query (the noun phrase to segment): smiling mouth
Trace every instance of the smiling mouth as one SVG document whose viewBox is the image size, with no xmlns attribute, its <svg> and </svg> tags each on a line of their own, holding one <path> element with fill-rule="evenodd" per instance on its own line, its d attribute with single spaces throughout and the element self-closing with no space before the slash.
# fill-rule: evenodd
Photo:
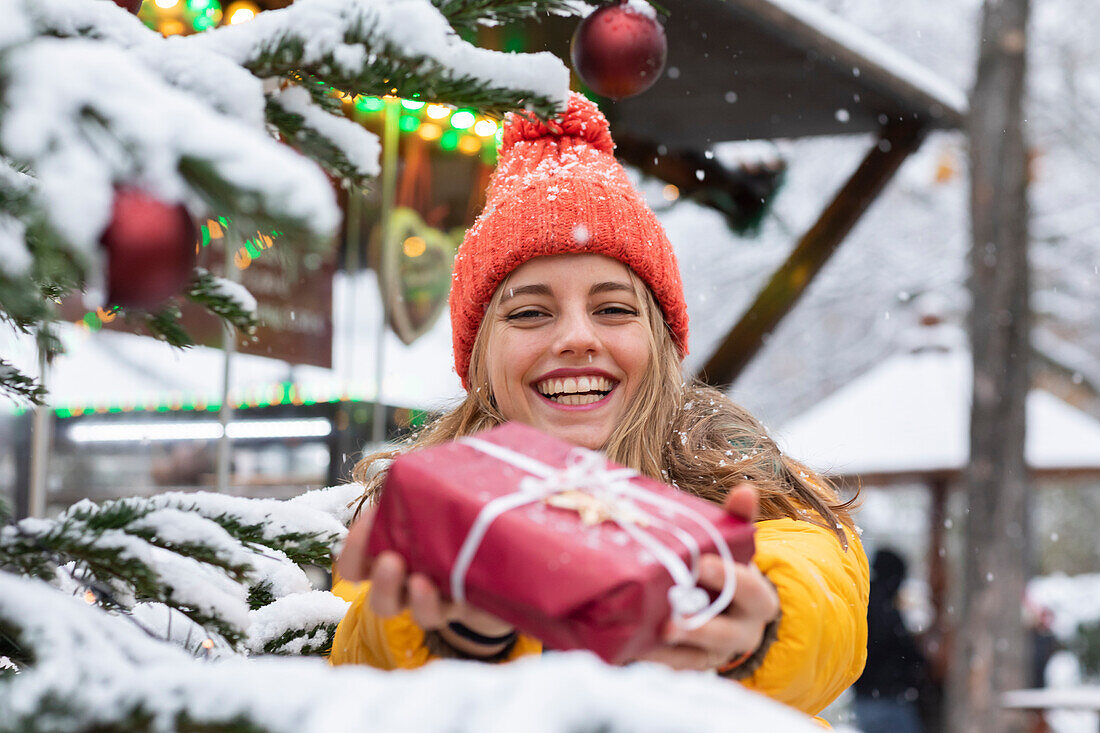
<svg viewBox="0 0 1100 733">
<path fill-rule="evenodd" d="M 615 380 L 600 376 L 588 376 L 546 379 L 535 384 L 535 389 L 546 398 L 558 404 L 569 406 L 575 406 L 593 404 L 605 398 L 619 384 Z"/>
</svg>

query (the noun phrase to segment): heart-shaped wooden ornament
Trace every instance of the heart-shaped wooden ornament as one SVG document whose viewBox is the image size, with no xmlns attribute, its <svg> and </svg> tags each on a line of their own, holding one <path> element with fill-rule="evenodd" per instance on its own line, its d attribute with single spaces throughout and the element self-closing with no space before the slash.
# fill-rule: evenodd
<svg viewBox="0 0 1100 733">
<path fill-rule="evenodd" d="M 392 213 L 384 232 L 381 288 L 389 316 L 389 323 L 402 342 L 409 345 L 429 330 L 446 306 L 450 288 L 452 267 L 457 243 L 450 235 L 426 224 L 415 210 L 407 207 L 396 207 Z"/>
</svg>

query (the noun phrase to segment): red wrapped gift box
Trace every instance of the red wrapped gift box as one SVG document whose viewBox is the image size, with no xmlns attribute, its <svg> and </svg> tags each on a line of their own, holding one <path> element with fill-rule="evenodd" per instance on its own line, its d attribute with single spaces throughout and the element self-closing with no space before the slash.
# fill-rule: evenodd
<svg viewBox="0 0 1100 733">
<path fill-rule="evenodd" d="M 680 562 L 682 587 L 685 568 L 693 566 L 691 543 L 701 552 L 716 552 L 712 534 L 683 516 L 683 506 L 710 522 L 738 562 L 747 562 L 754 552 L 752 525 L 713 504 L 635 473 L 624 490 L 643 493 L 642 500 L 607 501 L 598 483 L 622 486 L 624 473 L 602 457 L 518 423 L 510 423 L 472 437 L 401 456 L 390 466 L 367 549 L 371 556 L 389 548 L 404 556 L 410 570 L 427 574 L 447 597 L 452 597 L 452 574 L 465 543 L 469 561 L 458 587 L 468 602 L 501 618 L 553 649 L 589 649 L 611 663 L 629 662 L 658 644 L 662 627 L 672 614 L 668 592 L 676 584 L 668 566 Z M 499 457 L 483 452 L 496 445 L 529 468 L 560 470 L 574 464 L 574 479 L 579 458 L 598 464 L 597 480 L 581 481 L 580 489 L 543 496 L 534 492 L 560 488 L 564 475 L 541 479 Z M 479 516 L 493 500 L 492 517 Z M 604 521 L 610 507 L 620 520 Z M 590 500 L 590 493 L 606 500 Z"/>
</svg>

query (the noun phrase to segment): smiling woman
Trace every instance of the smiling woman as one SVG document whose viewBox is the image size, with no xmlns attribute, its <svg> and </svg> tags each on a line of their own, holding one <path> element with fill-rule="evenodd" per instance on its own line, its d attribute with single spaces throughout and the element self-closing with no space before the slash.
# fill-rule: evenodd
<svg viewBox="0 0 1100 733">
<path fill-rule="evenodd" d="M 581 254 L 538 257 L 519 266 L 498 289 L 488 309 L 486 357 L 488 388 L 502 414 L 584 447 L 597 450 L 604 446 L 645 378 L 653 343 L 629 269 L 623 263 L 602 255 Z"/>
<path fill-rule="evenodd" d="M 736 566 L 736 595 L 724 613 L 691 631 L 669 624 L 662 645 L 642 658 L 678 668 L 713 670 L 815 715 L 860 675 L 866 648 L 867 562 L 845 505 L 826 481 L 782 453 L 756 420 L 716 390 L 686 382 L 680 365 L 686 352 L 688 325 L 681 281 L 671 244 L 614 157 L 606 120 L 593 103 L 573 94 L 566 114 L 547 125 L 517 115 L 506 119 L 499 166 L 490 184 L 485 208 L 457 253 L 450 303 L 456 368 L 468 393 L 463 403 L 425 428 L 413 441 L 413 449 L 436 445 L 510 421 L 526 423 L 573 444 L 604 452 L 612 461 L 726 507 L 728 512 L 757 520 L 754 562 Z M 540 643 L 478 609 L 448 602 L 427 576 L 407 573 L 403 557 L 389 551 L 370 558 L 364 548 L 391 451 L 365 457 L 354 472 L 367 488 L 339 564 L 335 591 L 353 602 L 334 639 L 332 663 L 359 662 L 387 669 L 417 667 L 439 656 L 499 661 L 541 651 Z M 727 570 L 716 554 L 701 556 L 699 584 L 717 590 L 724 585 Z"/>
</svg>

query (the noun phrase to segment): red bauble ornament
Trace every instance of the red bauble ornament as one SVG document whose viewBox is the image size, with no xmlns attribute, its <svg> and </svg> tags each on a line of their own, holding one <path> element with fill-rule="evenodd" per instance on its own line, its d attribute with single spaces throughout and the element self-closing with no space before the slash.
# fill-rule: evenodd
<svg viewBox="0 0 1100 733">
<path fill-rule="evenodd" d="M 117 5 L 125 9 L 132 14 L 136 15 L 139 11 L 142 5 L 143 0 L 113 0 Z"/>
<path fill-rule="evenodd" d="M 139 189 L 120 188 L 116 190 L 111 221 L 100 240 L 107 256 L 108 304 L 146 310 L 153 309 L 165 300 L 181 291 L 190 280 L 196 257 L 197 228 L 183 205 L 167 204 Z"/>
<path fill-rule="evenodd" d="M 625 0 L 616 4 L 603 6 L 584 19 L 578 26 L 572 38 L 571 55 L 574 68 L 588 86 L 598 95 L 619 99 L 639 94 L 654 84 L 663 70 L 667 54 L 667 42 L 664 30 L 651 10 L 639 7 Z"/>
</svg>

